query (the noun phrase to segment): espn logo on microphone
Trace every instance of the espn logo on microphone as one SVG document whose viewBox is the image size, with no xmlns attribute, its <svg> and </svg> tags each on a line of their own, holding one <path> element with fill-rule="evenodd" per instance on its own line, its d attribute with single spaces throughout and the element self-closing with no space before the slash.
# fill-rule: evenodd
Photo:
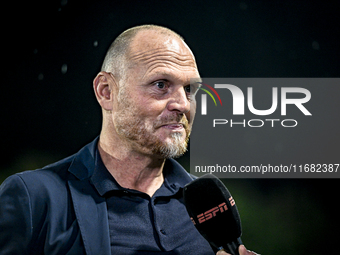
<svg viewBox="0 0 340 255">
<path fill-rule="evenodd" d="M 200 224 L 215 217 L 219 214 L 224 212 L 228 210 L 227 204 L 225 202 L 221 204 L 210 209 L 205 212 L 198 215 L 197 216 L 198 223 Z M 235 204 L 234 198 L 230 197 L 229 200 L 231 206 L 234 206 Z M 191 217 L 192 222 L 193 222 L 195 226 L 196 224 L 195 220 Z"/>
</svg>

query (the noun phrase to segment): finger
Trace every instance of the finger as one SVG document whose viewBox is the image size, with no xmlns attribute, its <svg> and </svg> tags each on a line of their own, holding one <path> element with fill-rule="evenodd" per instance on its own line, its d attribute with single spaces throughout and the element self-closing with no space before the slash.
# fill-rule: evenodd
<svg viewBox="0 0 340 255">
<path fill-rule="evenodd" d="M 218 255 L 232 255 L 226 252 L 222 249 L 222 250 L 219 251 L 215 254 Z"/>
<path fill-rule="evenodd" d="M 240 245 L 239 248 L 239 254 L 242 255 L 261 255 L 259 254 L 258 254 L 252 251 L 247 250 L 244 245 Z"/>
</svg>

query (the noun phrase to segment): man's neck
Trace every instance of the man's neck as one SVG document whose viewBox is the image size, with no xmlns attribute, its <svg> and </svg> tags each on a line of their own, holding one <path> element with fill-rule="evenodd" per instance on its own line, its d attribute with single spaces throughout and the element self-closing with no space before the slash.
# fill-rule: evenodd
<svg viewBox="0 0 340 255">
<path fill-rule="evenodd" d="M 100 155 L 105 166 L 121 187 L 137 190 L 145 193 L 152 197 L 154 193 L 158 190 L 163 183 L 164 179 L 163 174 L 163 167 L 166 159 L 155 158 L 122 148 L 116 144 L 116 146 L 105 142 L 104 139 L 100 139 L 98 145 Z"/>
</svg>

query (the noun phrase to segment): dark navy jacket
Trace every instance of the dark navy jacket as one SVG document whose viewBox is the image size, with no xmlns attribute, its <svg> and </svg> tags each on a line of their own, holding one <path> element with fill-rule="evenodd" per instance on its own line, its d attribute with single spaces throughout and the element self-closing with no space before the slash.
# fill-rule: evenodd
<svg viewBox="0 0 340 255">
<path fill-rule="evenodd" d="M 64 254 L 111 255 L 107 208 L 105 198 L 100 196 L 91 183 L 91 179 L 95 166 L 94 155 L 98 140 L 96 140 L 82 148 L 79 152 L 72 156 L 38 170 L 24 172 L 13 175 L 6 179 L 0 187 L 0 254 L 41 254 L 56 255 Z M 171 160 L 173 167 L 182 169 L 181 180 L 183 186 L 193 179 L 176 161 Z"/>
</svg>

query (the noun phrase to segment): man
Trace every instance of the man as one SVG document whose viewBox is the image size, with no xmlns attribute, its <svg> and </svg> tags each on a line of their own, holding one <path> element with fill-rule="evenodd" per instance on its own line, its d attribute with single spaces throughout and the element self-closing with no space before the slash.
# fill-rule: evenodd
<svg viewBox="0 0 340 255">
<path fill-rule="evenodd" d="M 20 173 L 10 177 L 1 185 L 0 196 L 0 254 L 90 254 L 94 255 L 125 254 L 215 254 L 206 240 L 198 233 L 190 219 L 183 204 L 182 187 L 194 179 L 182 167 L 172 159 L 185 153 L 193 121 L 194 112 L 190 111 L 190 102 L 195 99 L 190 95 L 190 78 L 198 78 L 199 76 L 194 56 L 181 37 L 169 29 L 157 26 L 147 25 L 132 28 L 122 33 L 112 44 L 105 58 L 102 69 L 93 82 L 95 95 L 102 109 L 103 119 L 102 128 L 99 138 L 83 148 L 75 155 L 39 170 Z M 253 254 L 241 246 L 240 255 Z M 218 254 L 227 254 L 221 250 Z"/>
</svg>

